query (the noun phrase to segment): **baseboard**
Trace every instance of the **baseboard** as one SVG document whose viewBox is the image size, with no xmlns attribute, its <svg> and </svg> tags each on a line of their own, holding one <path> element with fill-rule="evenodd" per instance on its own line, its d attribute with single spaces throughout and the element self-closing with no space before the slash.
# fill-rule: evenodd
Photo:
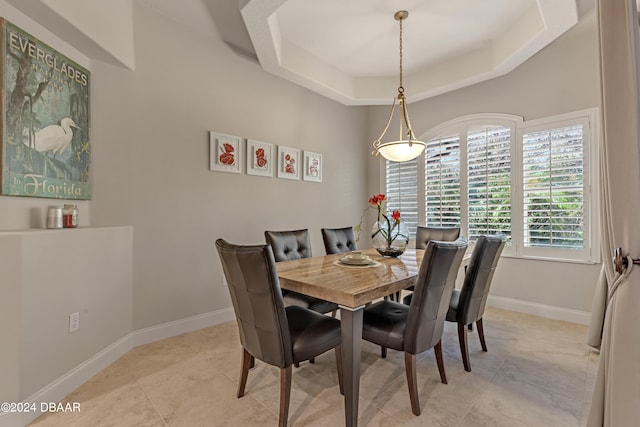
<svg viewBox="0 0 640 427">
<path fill-rule="evenodd" d="M 98 353 L 80 364 L 46 386 L 24 400 L 24 402 L 36 402 L 37 412 L 28 412 L 22 414 L 22 425 L 24 426 L 42 414 L 38 411 L 40 410 L 40 404 L 44 402 L 59 402 L 77 388 L 104 369 L 133 348 L 131 333 L 123 337 Z"/>
<path fill-rule="evenodd" d="M 560 320 L 585 325 L 589 324 L 591 314 L 587 312 L 548 305 L 509 298 L 490 295 L 487 302 L 488 306 L 539 316 L 556 320 Z"/>
<path fill-rule="evenodd" d="M 37 402 L 38 410 L 41 402 L 60 402 L 69 394 L 115 361 L 134 347 L 204 328 L 227 322 L 235 319 L 233 308 L 227 308 L 182 319 L 131 332 L 125 336 L 55 380 L 24 400 L 24 402 Z M 40 412 L 33 413 L 13 414 L 0 414 L 0 427 L 16 427 L 25 426 L 39 416 Z"/>
<path fill-rule="evenodd" d="M 184 319 L 169 322 L 138 330 L 133 332 L 133 346 L 135 347 L 157 341 L 193 331 L 204 328 L 227 322 L 235 319 L 233 308 L 229 307 L 227 308 L 189 317 Z"/>
</svg>

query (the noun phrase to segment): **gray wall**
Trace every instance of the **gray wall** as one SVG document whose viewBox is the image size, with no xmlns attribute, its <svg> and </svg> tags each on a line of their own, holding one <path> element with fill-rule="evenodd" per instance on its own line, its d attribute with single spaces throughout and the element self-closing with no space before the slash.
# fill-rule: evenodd
<svg viewBox="0 0 640 427">
<path fill-rule="evenodd" d="M 540 52 L 507 75 L 430 99 L 410 104 L 409 111 L 416 135 L 423 134 L 436 125 L 457 117 L 478 113 L 507 113 L 523 116 L 525 121 L 600 106 L 600 83 L 598 45 L 595 10 L 591 10 L 582 21 Z M 507 258 L 503 257 L 499 265 L 492 287 L 491 295 L 527 302 L 534 311 L 536 304 L 543 304 L 571 310 L 590 312 L 599 265 L 587 265 Z M 369 136 L 372 140 L 378 135 L 388 115 L 388 108 L 376 107 L 370 109 L 369 124 Z M 375 191 L 373 183 L 381 182 L 382 170 L 378 162 L 372 159 L 368 168 L 370 191 Z M 514 308 L 526 309 L 519 302 Z M 406 94 L 411 95 L 411 87 L 406 87 Z"/>
<path fill-rule="evenodd" d="M 346 107 L 263 72 L 257 64 L 237 56 L 219 40 L 205 39 L 146 9 L 136 8 L 134 12 L 136 67 L 134 72 L 99 62 L 92 62 L 93 192 L 91 219 L 93 225 L 130 224 L 134 226 L 134 330 L 223 308 L 230 305 L 227 289 L 222 286 L 222 272 L 214 246 L 215 239 L 221 237 L 237 243 L 264 243 L 263 230 L 310 228 L 314 254 L 324 254 L 319 228 L 356 225 L 366 204 L 365 187 L 367 154 L 365 109 Z M 324 182 L 316 183 L 209 171 L 208 134 L 210 130 L 321 153 L 324 161 Z"/>
</svg>

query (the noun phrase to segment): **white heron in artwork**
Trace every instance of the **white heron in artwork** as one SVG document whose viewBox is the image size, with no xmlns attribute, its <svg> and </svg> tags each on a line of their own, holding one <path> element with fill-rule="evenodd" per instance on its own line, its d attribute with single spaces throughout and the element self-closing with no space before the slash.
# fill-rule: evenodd
<svg viewBox="0 0 640 427">
<path fill-rule="evenodd" d="M 59 125 L 50 125 L 35 132 L 34 139 L 34 147 L 36 151 L 44 153 L 52 152 L 54 156 L 63 152 L 67 148 L 71 141 L 73 136 L 73 132 L 72 127 L 80 129 L 72 119 L 67 117 L 62 119 Z M 30 146 L 30 141 L 26 140 L 24 143 Z"/>
</svg>

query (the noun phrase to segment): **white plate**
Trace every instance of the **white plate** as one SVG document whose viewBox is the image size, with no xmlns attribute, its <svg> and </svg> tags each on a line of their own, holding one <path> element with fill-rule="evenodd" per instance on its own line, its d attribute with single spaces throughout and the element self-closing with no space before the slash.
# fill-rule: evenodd
<svg viewBox="0 0 640 427">
<path fill-rule="evenodd" d="M 354 258 L 349 256 L 345 256 L 347 257 L 340 258 L 340 262 L 344 264 L 351 265 L 359 265 L 364 266 L 373 264 L 375 261 L 372 259 L 368 257 L 364 258 Z"/>
</svg>

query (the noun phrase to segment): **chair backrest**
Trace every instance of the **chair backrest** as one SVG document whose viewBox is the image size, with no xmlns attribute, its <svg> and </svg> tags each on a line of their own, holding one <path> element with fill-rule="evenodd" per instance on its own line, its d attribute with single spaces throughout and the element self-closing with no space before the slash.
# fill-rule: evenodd
<svg viewBox="0 0 640 427">
<path fill-rule="evenodd" d="M 444 324 L 456 278 L 459 269 L 467 246 L 466 240 L 462 238 L 451 242 L 437 241 L 431 240 L 426 248 L 422 262 L 420 266 L 409 310 L 405 332 L 405 338 L 404 351 L 414 354 L 418 354 L 432 347 L 440 341 L 444 328 Z"/>
<path fill-rule="evenodd" d="M 424 249 L 430 240 L 445 241 L 453 241 L 459 238 L 460 234 L 460 228 L 458 227 L 443 228 L 418 226 L 416 232 L 416 249 Z"/>
<path fill-rule="evenodd" d="M 276 262 L 312 257 L 309 233 L 307 229 L 302 230 L 284 231 L 264 231 L 266 243 L 272 247 L 273 252 Z"/>
<path fill-rule="evenodd" d="M 240 340 L 244 348 L 253 356 L 269 364 L 282 368 L 290 366 L 293 362 L 292 348 L 285 308 L 281 292 L 272 249 L 267 245 L 241 246 L 228 243 L 222 239 L 217 239 L 216 245 L 231 298 L 239 330 Z"/>
<path fill-rule="evenodd" d="M 457 313 L 458 318 L 456 320 L 465 324 L 469 324 L 482 318 L 485 308 L 493 276 L 499 259 L 505 244 L 505 236 L 500 234 L 492 236 L 480 236 L 476 242 L 466 273 L 459 299 Z"/>
<path fill-rule="evenodd" d="M 353 227 L 347 227 L 343 228 L 334 229 L 322 228 L 321 231 L 326 253 L 331 254 L 349 252 L 357 249 L 355 235 Z"/>
</svg>

